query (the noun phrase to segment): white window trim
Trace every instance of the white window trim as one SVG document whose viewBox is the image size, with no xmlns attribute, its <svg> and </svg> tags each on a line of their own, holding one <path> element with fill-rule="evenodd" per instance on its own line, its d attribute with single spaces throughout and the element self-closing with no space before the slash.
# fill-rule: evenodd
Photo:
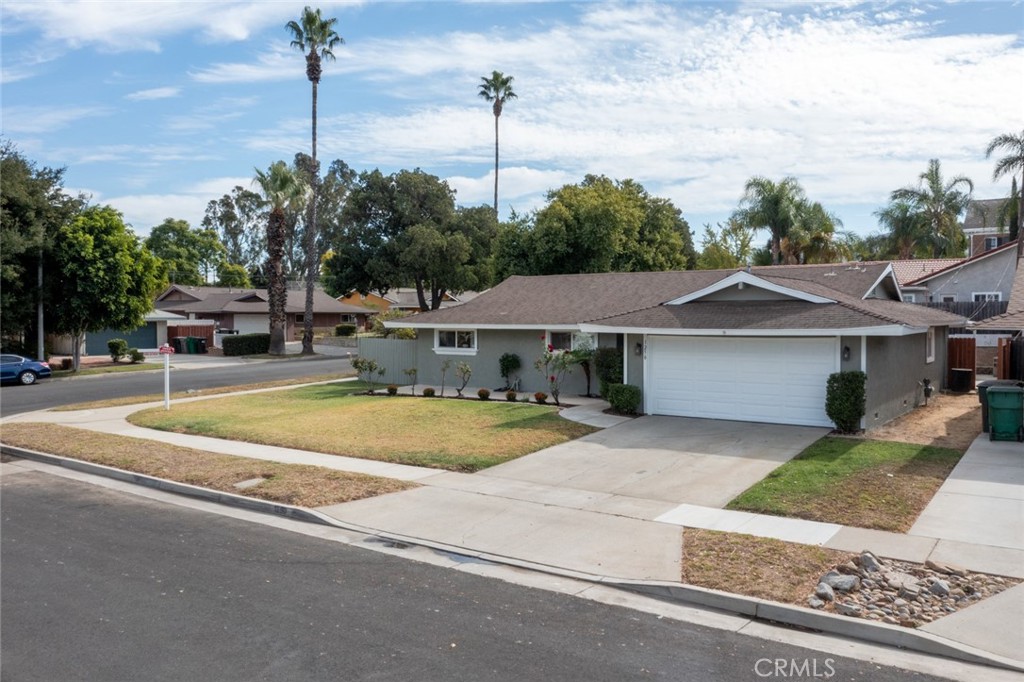
<svg viewBox="0 0 1024 682">
<path fill-rule="evenodd" d="M 478 331 L 475 329 L 434 329 L 433 350 L 435 354 L 442 355 L 450 355 L 473 356 L 477 355 L 478 351 Z M 439 334 L 442 332 L 452 332 L 456 334 L 456 338 L 460 332 L 464 333 L 468 331 L 473 333 L 473 346 L 470 348 L 446 347 L 441 347 L 439 343 Z"/>
<path fill-rule="evenodd" d="M 935 360 L 936 336 L 935 327 L 929 327 L 926 333 L 926 364 L 932 364 Z"/>
<path fill-rule="evenodd" d="M 592 348 L 597 348 L 597 335 L 593 333 L 575 331 L 571 331 L 571 341 L 569 350 L 574 351 L 578 349 L 585 338 L 589 340 Z M 545 347 L 551 346 L 551 337 L 552 333 L 563 333 L 570 332 L 570 330 L 545 330 Z M 566 349 L 555 349 L 564 351 Z"/>
<path fill-rule="evenodd" d="M 977 302 L 992 301 L 1001 302 L 1001 292 L 995 291 L 983 291 L 979 292 L 972 292 L 972 301 Z M 978 300 L 977 296 L 984 296 L 985 298 Z M 995 298 L 988 298 L 993 297 Z"/>
<path fill-rule="evenodd" d="M 916 294 L 912 293 L 907 293 L 903 295 L 904 302 L 912 303 L 916 303 Z"/>
</svg>

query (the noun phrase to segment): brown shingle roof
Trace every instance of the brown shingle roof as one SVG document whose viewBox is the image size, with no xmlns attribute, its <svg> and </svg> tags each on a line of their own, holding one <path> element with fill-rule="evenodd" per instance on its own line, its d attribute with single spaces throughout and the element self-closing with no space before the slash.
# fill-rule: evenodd
<svg viewBox="0 0 1024 682">
<path fill-rule="evenodd" d="M 186 313 L 269 313 L 268 295 L 266 289 L 244 289 L 220 287 L 185 287 L 178 285 L 173 285 L 159 295 L 154 306 L 160 310 L 180 311 Z M 314 313 L 369 314 L 376 312 L 364 307 L 341 303 L 318 288 L 314 292 Z M 286 313 L 301 313 L 305 311 L 305 289 L 297 290 L 287 290 Z M 193 301 L 178 301 L 162 300 L 160 299 L 175 290 L 181 291 L 199 300 Z"/>
<path fill-rule="evenodd" d="M 801 301 L 722 302 L 693 302 L 678 306 L 662 306 L 665 302 L 699 291 L 735 274 L 738 270 L 613 273 L 528 277 L 514 276 L 473 300 L 458 307 L 419 314 L 409 326 L 435 327 L 450 324 L 507 327 L 544 327 L 590 323 L 608 326 L 647 326 L 678 329 L 681 323 L 704 325 L 692 328 L 846 328 L 898 324 L 914 326 L 963 324 L 961 317 L 933 309 L 883 299 L 862 299 L 887 270 L 888 263 L 761 267 L 751 269 L 751 274 L 774 284 L 834 300 L 836 304 L 818 304 Z M 786 320 L 800 326 L 785 327 Z"/>
</svg>

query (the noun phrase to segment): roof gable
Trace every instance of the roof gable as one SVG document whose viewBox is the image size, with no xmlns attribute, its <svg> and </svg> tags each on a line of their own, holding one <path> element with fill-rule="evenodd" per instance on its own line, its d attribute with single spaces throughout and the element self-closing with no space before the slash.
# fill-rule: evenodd
<svg viewBox="0 0 1024 682">
<path fill-rule="evenodd" d="M 1018 247 L 1018 242 L 1014 241 L 1002 245 L 994 249 L 989 250 L 969 258 L 961 260 L 944 268 L 937 270 L 917 279 L 905 283 L 906 286 L 913 286 L 918 285 L 957 269 L 967 267 L 974 267 L 976 264 L 1012 249 L 1016 250 Z"/>
<path fill-rule="evenodd" d="M 666 305 L 680 305 L 704 299 L 709 300 L 720 300 L 724 297 L 715 295 L 729 291 L 728 300 L 765 300 L 765 298 L 777 298 L 805 301 L 813 303 L 831 303 L 836 301 L 831 299 L 806 292 L 799 289 L 771 282 L 745 271 L 740 271 L 732 274 L 710 285 L 666 302 Z M 743 293 L 748 287 L 761 292 L 769 292 L 775 296 L 752 295 Z"/>
</svg>

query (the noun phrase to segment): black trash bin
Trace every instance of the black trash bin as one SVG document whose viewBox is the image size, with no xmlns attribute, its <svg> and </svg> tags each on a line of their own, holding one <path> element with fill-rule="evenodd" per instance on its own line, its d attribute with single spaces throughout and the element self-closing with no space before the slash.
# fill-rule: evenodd
<svg viewBox="0 0 1024 682">
<path fill-rule="evenodd" d="M 187 352 L 185 344 L 185 339 L 188 337 L 173 337 L 171 340 L 172 346 L 176 354 Z"/>
<path fill-rule="evenodd" d="M 956 393 L 967 393 L 972 389 L 971 380 L 974 371 L 970 369 L 951 369 L 950 372 L 951 373 L 949 390 Z"/>
<path fill-rule="evenodd" d="M 196 337 L 197 351 L 200 354 L 204 354 L 208 352 L 207 338 L 203 337 Z"/>
<path fill-rule="evenodd" d="M 989 433 L 990 429 L 989 420 L 989 412 L 987 396 L 988 388 L 996 386 L 1024 386 L 1024 382 L 1013 380 L 986 380 L 978 384 L 978 393 L 979 399 L 982 409 L 983 433 Z"/>
</svg>

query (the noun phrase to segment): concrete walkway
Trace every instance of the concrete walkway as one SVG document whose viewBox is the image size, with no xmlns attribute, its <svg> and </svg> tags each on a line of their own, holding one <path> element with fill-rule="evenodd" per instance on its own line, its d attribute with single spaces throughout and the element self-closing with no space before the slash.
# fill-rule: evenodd
<svg viewBox="0 0 1024 682">
<path fill-rule="evenodd" d="M 985 435 L 977 439 L 909 535 L 722 510 L 717 498 L 712 505 L 666 498 L 662 480 L 671 468 L 658 468 L 649 451 L 657 451 L 660 418 L 625 419 L 611 416 L 619 424 L 577 442 L 577 453 L 552 448 L 473 475 L 143 429 L 127 424 L 125 416 L 146 406 L 138 405 L 77 412 L 46 412 L 17 415 L 3 420 L 56 423 L 240 456 L 314 465 L 419 482 L 421 488 L 316 510 L 342 522 L 401 538 L 416 539 L 484 554 L 577 572 L 585 576 L 680 582 L 683 526 L 747 533 L 856 552 L 869 548 L 882 557 L 921 562 L 929 558 L 959 564 L 971 570 L 1024 578 L 1024 521 L 1020 505 L 1024 480 L 1020 476 L 1024 453 L 1019 444 L 990 443 Z M 1020 615 L 1024 610 L 1023 585 L 923 627 L 930 633 L 1024 662 L 1024 637 Z M 742 468 L 746 459 L 760 461 L 769 471 L 789 457 L 760 444 L 764 453 L 754 458 L 724 448 L 715 454 Z M 612 466 L 611 459 L 626 460 L 632 470 L 652 473 L 616 484 L 615 477 L 629 472 L 608 470 L 597 476 L 585 477 L 587 456 L 596 457 L 597 466 Z M 580 406 L 562 411 L 565 417 L 601 422 L 609 418 L 599 401 L 581 401 Z M 562 456 L 572 460 L 559 476 L 539 480 L 545 459 Z M 693 419 L 694 439 L 723 425 Z M 723 489 L 735 484 L 718 469 Z M 654 431 L 646 442 L 641 438 L 646 424 Z M 812 441 L 822 434 L 813 429 L 805 436 Z M 679 450 L 682 460 L 696 455 Z M 693 490 L 713 484 L 712 478 Z"/>
</svg>

